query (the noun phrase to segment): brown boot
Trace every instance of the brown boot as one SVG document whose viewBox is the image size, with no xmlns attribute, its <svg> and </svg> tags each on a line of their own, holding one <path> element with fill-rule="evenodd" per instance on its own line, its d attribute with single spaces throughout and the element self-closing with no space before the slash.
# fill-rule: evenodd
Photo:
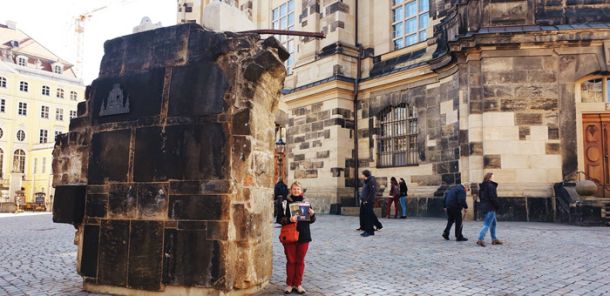
<svg viewBox="0 0 610 296">
<path fill-rule="evenodd" d="M 502 241 L 495 239 L 497 240 L 492 240 L 492 245 L 502 245 L 503 243 Z"/>
<path fill-rule="evenodd" d="M 477 239 L 476 244 L 482 247 L 485 247 L 485 242 L 482 240 L 478 240 Z"/>
</svg>

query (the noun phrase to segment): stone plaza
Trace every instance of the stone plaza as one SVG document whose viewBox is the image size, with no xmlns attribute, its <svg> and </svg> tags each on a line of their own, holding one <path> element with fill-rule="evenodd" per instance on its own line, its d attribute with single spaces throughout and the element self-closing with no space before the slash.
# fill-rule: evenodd
<svg viewBox="0 0 610 296">
<path fill-rule="evenodd" d="M 361 238 L 355 230 L 359 220 L 355 217 L 321 215 L 312 226 L 313 239 L 306 260 L 304 286 L 308 291 L 307 295 L 608 295 L 610 291 L 610 258 L 608 250 L 610 243 L 610 227 L 580 227 L 549 223 L 499 222 L 498 235 L 506 245 L 481 248 L 474 244 L 481 222 L 466 221 L 463 230 L 470 241 L 462 243 L 443 240 L 440 235 L 445 223 L 443 219 L 417 218 L 404 220 L 382 219 L 385 227 L 373 237 Z M 96 295 L 81 291 L 82 280 L 75 270 L 76 247 L 71 243 L 74 233 L 72 225 L 52 224 L 50 215 L 44 214 L 28 216 L 5 214 L 0 219 L 0 242 L 0 295 Z M 274 227 L 273 242 L 273 273 L 271 281 L 258 296 L 281 295 L 285 276 L 283 248 L 276 239 L 280 229 Z"/>
</svg>

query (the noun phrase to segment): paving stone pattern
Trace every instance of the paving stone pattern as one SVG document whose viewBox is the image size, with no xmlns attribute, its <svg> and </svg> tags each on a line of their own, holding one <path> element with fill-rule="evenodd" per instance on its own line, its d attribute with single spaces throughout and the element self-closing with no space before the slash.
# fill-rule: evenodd
<svg viewBox="0 0 610 296">
<path fill-rule="evenodd" d="M 406 220 L 382 219 L 385 228 L 374 237 L 362 238 L 354 229 L 358 222 L 357 217 L 321 216 L 312 227 L 313 239 L 306 260 L 304 283 L 309 295 L 610 295 L 610 227 L 580 227 L 546 223 L 499 222 L 498 236 L 507 243 L 502 246 L 479 247 L 474 244 L 481 222 L 465 222 L 464 233 L 471 240 L 463 243 L 443 240 L 440 236 L 444 224 L 444 220 L 419 218 Z M 0 295 L 94 295 L 81 291 L 82 281 L 74 269 L 76 247 L 71 244 L 74 229 L 68 225 L 51 223 L 51 215 L 0 218 Z M 285 276 L 285 259 L 281 245 L 274 240 L 274 268 L 272 282 L 258 296 L 281 295 Z M 275 228 L 274 239 L 280 230 Z"/>
</svg>

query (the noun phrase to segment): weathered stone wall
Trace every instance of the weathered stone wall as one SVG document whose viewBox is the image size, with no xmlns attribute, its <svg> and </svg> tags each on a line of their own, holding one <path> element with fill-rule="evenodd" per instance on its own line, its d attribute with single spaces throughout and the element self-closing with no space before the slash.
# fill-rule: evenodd
<svg viewBox="0 0 610 296">
<path fill-rule="evenodd" d="M 59 138 L 54 153 L 54 185 L 57 189 L 54 221 L 76 224 L 79 250 L 78 272 L 83 276 L 85 290 L 131 296 L 141 290 L 163 292 L 168 295 L 192 292 L 213 294 L 250 293 L 265 284 L 271 276 L 271 209 L 269 203 L 272 192 L 274 127 L 273 116 L 285 74 L 282 62 L 288 54 L 273 38 L 261 42 L 257 34 L 241 35 L 206 31 L 198 25 L 181 25 L 122 37 L 106 42 L 99 78 L 94 81 L 78 117 L 71 122 L 70 133 Z"/>
</svg>

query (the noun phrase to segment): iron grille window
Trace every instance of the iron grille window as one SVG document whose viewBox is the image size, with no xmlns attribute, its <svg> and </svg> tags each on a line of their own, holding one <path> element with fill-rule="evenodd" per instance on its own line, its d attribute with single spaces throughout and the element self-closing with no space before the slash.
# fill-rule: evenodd
<svg viewBox="0 0 610 296">
<path fill-rule="evenodd" d="M 418 165 L 418 156 L 417 137 L 418 133 L 417 118 L 417 114 L 414 108 L 402 103 L 401 105 L 389 107 L 381 111 L 379 115 L 380 125 L 380 131 L 378 139 L 378 167 L 389 167 L 413 165 Z"/>
<path fill-rule="evenodd" d="M 427 37 L 426 33 L 429 23 L 429 0 L 416 0 L 412 1 L 406 0 L 392 0 L 392 23 L 393 35 L 392 37 L 395 50 L 408 46 L 425 41 Z"/>
</svg>

